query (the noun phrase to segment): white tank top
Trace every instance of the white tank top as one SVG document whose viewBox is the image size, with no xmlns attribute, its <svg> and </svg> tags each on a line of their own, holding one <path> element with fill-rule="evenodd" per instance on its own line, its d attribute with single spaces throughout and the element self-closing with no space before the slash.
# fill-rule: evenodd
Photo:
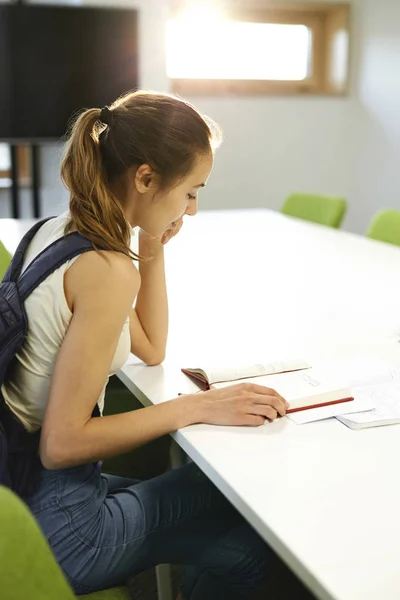
<svg viewBox="0 0 400 600">
<path fill-rule="evenodd" d="M 35 431 L 42 426 L 49 393 L 51 380 L 57 356 L 63 341 L 72 316 L 65 297 L 64 288 L 64 274 L 78 257 L 74 257 L 56 270 L 32 292 L 25 302 L 25 307 L 28 319 L 28 332 L 22 348 L 13 361 L 6 383 L 1 388 L 5 401 L 12 411 L 21 421 L 28 431 Z M 58 217 L 45 223 L 34 237 L 27 250 L 23 266 L 23 271 L 39 253 L 53 242 L 64 235 L 65 228 L 69 218 L 68 211 Z M 130 347 L 129 317 L 124 325 L 110 369 L 110 376 L 124 365 L 129 355 Z M 104 405 L 105 384 L 98 402 L 101 412 Z"/>
</svg>

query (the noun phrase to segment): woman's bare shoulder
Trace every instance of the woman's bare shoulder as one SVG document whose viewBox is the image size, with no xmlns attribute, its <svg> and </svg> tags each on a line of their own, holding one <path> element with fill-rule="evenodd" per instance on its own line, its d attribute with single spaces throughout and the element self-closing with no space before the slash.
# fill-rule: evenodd
<svg viewBox="0 0 400 600">
<path fill-rule="evenodd" d="M 72 311 L 77 296 L 81 297 L 88 294 L 95 294 L 101 292 L 111 291 L 115 294 L 122 294 L 123 296 L 132 297 L 132 303 L 137 294 L 140 286 L 140 274 L 130 258 L 122 253 L 110 251 L 90 251 L 81 255 L 67 271 L 64 280 L 65 293 L 68 305 Z"/>
</svg>

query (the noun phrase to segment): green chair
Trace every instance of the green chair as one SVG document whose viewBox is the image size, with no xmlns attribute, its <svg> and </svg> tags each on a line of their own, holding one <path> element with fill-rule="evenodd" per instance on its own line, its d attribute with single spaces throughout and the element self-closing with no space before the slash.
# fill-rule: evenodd
<svg viewBox="0 0 400 600">
<path fill-rule="evenodd" d="M 27 507 L 15 494 L 5 487 L 0 486 L 0 596 L 6 600 L 75 600 L 75 596 L 56 561 L 48 544 L 34 518 Z M 129 600 L 130 597 L 125 587 L 120 587 L 89 594 L 84 597 L 90 600 Z"/>
<path fill-rule="evenodd" d="M 10 254 L 4 246 L 2 242 L 0 240 L 0 281 L 1 281 L 6 271 L 11 260 L 11 256 Z"/>
<path fill-rule="evenodd" d="M 337 197 L 310 194 L 306 193 L 293 193 L 286 199 L 281 210 L 283 214 L 309 221 L 334 228 L 338 228 L 342 221 L 347 208 L 347 204 L 345 199 Z"/>
<path fill-rule="evenodd" d="M 385 209 L 376 213 L 372 219 L 366 234 L 367 237 L 377 240 L 400 246 L 400 211 L 392 209 Z"/>
</svg>

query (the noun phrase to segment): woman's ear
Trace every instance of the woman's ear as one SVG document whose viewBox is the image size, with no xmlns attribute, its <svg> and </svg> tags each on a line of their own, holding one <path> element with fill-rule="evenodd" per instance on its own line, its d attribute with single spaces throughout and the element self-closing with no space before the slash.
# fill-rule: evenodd
<svg viewBox="0 0 400 600">
<path fill-rule="evenodd" d="M 136 188 L 139 193 L 143 194 L 150 191 L 156 184 L 156 175 L 153 169 L 150 165 L 146 164 L 141 164 L 137 169 L 135 175 L 135 182 Z"/>
</svg>

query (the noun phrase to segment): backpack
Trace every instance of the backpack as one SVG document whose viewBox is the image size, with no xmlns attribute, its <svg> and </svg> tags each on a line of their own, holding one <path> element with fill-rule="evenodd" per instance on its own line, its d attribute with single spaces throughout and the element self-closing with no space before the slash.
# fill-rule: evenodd
<svg viewBox="0 0 400 600">
<path fill-rule="evenodd" d="M 93 249 L 93 244 L 86 238 L 75 231 L 57 240 L 45 249 L 34 259 L 21 276 L 21 272 L 25 253 L 29 244 L 39 229 L 48 219 L 43 219 L 32 227 L 22 239 L 0 285 L 0 483 L 12 489 L 22 498 L 27 498 L 33 490 L 33 486 L 36 470 L 41 466 L 38 450 L 41 430 L 29 434 L 6 404 L 1 392 L 1 386 L 6 379 L 8 369 L 14 357 L 23 345 L 28 329 L 28 320 L 23 303 L 39 284 L 64 263 L 82 253 Z M 100 416 L 97 403 L 92 416 Z"/>
</svg>

